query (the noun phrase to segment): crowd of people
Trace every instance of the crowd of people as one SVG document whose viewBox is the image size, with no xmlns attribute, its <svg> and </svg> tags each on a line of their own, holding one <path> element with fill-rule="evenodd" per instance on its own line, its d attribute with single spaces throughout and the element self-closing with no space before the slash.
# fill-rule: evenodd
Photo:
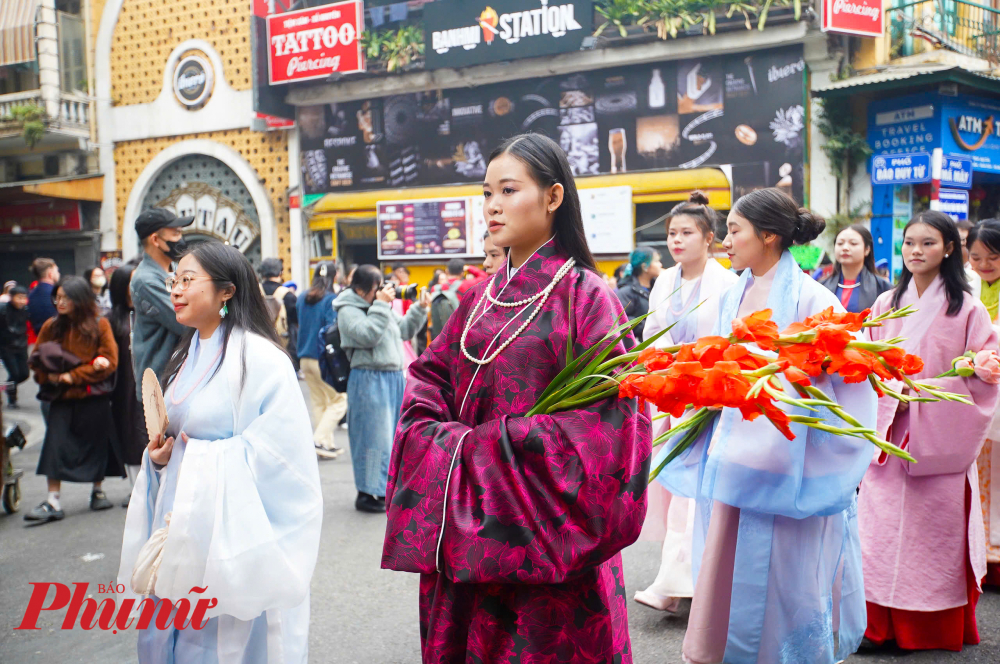
<svg viewBox="0 0 1000 664">
<path fill-rule="evenodd" d="M 802 270 L 788 249 L 817 239 L 826 222 L 776 188 L 753 191 L 736 200 L 724 221 L 698 191 L 664 218 L 672 267 L 652 248 L 639 247 L 613 278 L 601 275 L 586 242 L 576 187 L 565 153 L 550 139 L 529 134 L 508 139 L 490 155 L 484 183 L 485 253 L 482 269 L 454 259 L 425 286 L 411 284 L 408 268 L 319 262 L 301 294 L 278 259 L 265 259 L 257 272 L 238 250 L 215 241 L 186 245 L 181 230 L 193 221 L 160 209 L 144 210 L 134 222 L 143 255 L 108 275 L 98 269 L 65 278 L 51 259 L 36 259 L 32 288 L 7 283 L 0 306 L 0 357 L 15 384 L 34 374 L 47 425 L 37 472 L 47 480 L 48 498 L 24 517 L 39 524 L 61 519 L 60 482 L 92 484 L 91 510 L 113 507 L 101 488 L 106 476 L 131 478 L 119 578 L 133 594 L 179 599 L 193 586 L 207 586 L 219 601 L 204 630 L 152 626 L 139 636 L 139 661 L 307 661 L 310 581 L 317 557 L 323 509 L 318 462 L 340 457 L 334 433 L 346 426 L 359 511 L 388 517 L 381 567 L 420 574 L 419 618 L 423 661 L 632 661 L 621 551 L 647 532 L 662 542 L 659 572 L 632 599 L 650 609 L 676 614 L 690 601 L 684 662 L 839 662 L 860 648 L 960 649 L 979 642 L 975 609 L 984 584 L 1000 584 L 1000 508 L 992 500 L 1000 367 L 942 378 L 957 357 L 997 351 L 1000 320 L 1000 219 L 961 228 L 941 212 L 914 215 L 903 232 L 901 277 L 894 286 L 878 273 L 871 235 L 863 225 L 844 227 L 834 238 L 832 267 L 820 283 Z M 879 452 L 865 440 L 807 429 L 790 441 L 762 418 L 746 420 L 732 407 L 649 485 L 650 468 L 670 451 L 651 448 L 652 439 L 686 421 L 616 396 L 568 410 L 526 415 L 571 359 L 600 344 L 621 321 L 650 315 L 608 353 L 613 358 L 652 338 L 660 348 L 729 332 L 735 319 L 767 308 L 780 329 L 826 310 L 884 313 L 912 305 L 915 312 L 858 333 L 872 342 L 903 338 L 902 348 L 924 359 L 921 378 L 972 403 L 881 400 L 871 387 L 821 373 L 812 382 L 866 426 L 918 458 L 915 464 Z M 149 433 L 143 416 L 142 376 L 151 369 L 162 387 L 168 423 L 162 433 Z M 730 270 L 712 257 L 723 229 Z M 307 385 L 311 422 L 299 380 Z"/>
</svg>

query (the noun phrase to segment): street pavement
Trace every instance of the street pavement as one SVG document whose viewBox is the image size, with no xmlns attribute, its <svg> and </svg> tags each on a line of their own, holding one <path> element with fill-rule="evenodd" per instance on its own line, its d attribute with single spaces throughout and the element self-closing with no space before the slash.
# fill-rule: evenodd
<svg viewBox="0 0 1000 664">
<path fill-rule="evenodd" d="M 118 506 L 130 491 L 127 479 L 106 479 L 105 490 L 117 507 L 103 512 L 89 512 L 89 485 L 63 484 L 62 497 L 66 520 L 28 528 L 21 515 L 46 497 L 44 479 L 34 475 L 44 429 L 32 382 L 22 386 L 21 409 L 4 412 L 4 421 L 20 421 L 28 431 L 29 446 L 14 455 L 14 465 L 24 470 L 22 512 L 0 517 L 0 663 L 115 663 L 135 662 L 136 630 L 116 634 L 99 630 L 60 629 L 66 610 L 43 612 L 36 631 L 17 630 L 32 592 L 30 582 L 89 583 L 88 594 L 98 601 L 115 595 L 98 593 L 98 584 L 111 585 L 116 579 L 126 510 Z M 319 462 L 325 505 L 319 561 L 312 581 L 310 662 L 357 664 L 389 663 L 414 664 L 420 662 L 417 617 L 417 576 L 379 569 L 386 518 L 354 511 L 355 493 L 350 459 L 347 453 L 336 460 Z M 851 657 L 848 664 L 878 664 L 897 662 L 908 664 L 1000 663 L 1000 592 L 988 589 L 977 608 L 982 643 L 958 653 L 936 652 L 909 654 L 893 651 Z M 656 612 L 629 601 L 629 623 L 635 663 L 679 663 L 689 603 L 677 617 Z M 638 542 L 623 552 L 628 597 L 655 578 L 660 546 L 654 542 Z M 337 445 L 348 448 L 346 431 L 337 431 Z"/>
</svg>

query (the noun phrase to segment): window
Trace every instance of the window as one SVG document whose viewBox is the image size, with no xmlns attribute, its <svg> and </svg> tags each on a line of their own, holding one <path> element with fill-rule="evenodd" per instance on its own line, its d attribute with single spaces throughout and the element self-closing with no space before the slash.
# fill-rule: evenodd
<svg viewBox="0 0 1000 664">
<path fill-rule="evenodd" d="M 87 91 L 87 82 L 84 31 L 84 22 L 80 17 L 60 12 L 58 14 L 61 70 L 62 88 L 63 92 Z"/>
</svg>

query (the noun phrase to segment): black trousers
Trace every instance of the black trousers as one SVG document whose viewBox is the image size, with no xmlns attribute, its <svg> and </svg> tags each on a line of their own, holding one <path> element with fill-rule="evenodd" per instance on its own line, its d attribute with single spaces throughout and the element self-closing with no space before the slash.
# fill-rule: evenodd
<svg viewBox="0 0 1000 664">
<path fill-rule="evenodd" d="M 7 388 L 8 398 L 9 403 L 16 403 L 17 399 L 17 385 L 25 381 L 29 378 L 30 374 L 28 366 L 28 356 L 27 349 L 3 347 L 0 347 L 0 358 L 9 376 L 8 380 L 14 384 Z"/>
</svg>

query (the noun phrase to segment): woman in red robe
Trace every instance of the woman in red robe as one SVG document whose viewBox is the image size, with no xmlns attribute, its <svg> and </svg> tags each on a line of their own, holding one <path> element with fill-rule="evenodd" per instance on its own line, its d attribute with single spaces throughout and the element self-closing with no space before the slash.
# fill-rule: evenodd
<svg viewBox="0 0 1000 664">
<path fill-rule="evenodd" d="M 575 357 L 597 344 L 624 318 L 620 304 L 597 271 L 583 232 L 578 194 L 564 152 L 551 140 L 535 134 L 510 139 L 492 154 L 484 183 L 485 213 L 493 242 L 508 250 L 508 261 L 492 279 L 472 289 L 426 352 L 412 364 L 390 464 L 387 493 L 388 521 L 382 564 L 383 568 L 420 573 L 420 622 L 423 662 L 632 662 L 620 550 L 637 540 L 643 522 L 650 452 L 650 421 L 633 400 L 610 398 L 586 408 L 547 415 L 524 417 L 550 382 L 566 365 L 568 344 Z"/>
</svg>

